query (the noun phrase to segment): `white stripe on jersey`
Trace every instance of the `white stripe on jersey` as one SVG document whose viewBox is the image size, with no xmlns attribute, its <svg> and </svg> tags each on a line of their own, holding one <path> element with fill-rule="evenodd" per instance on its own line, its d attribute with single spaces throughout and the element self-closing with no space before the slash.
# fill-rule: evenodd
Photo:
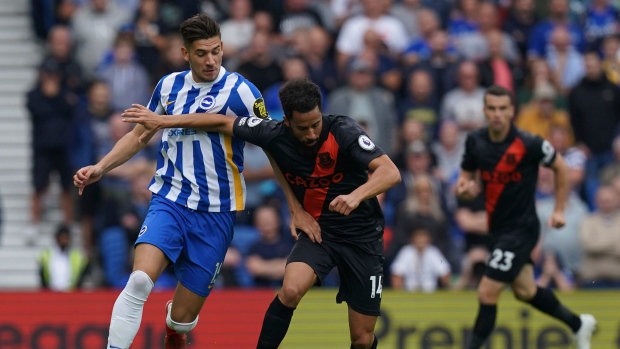
<svg viewBox="0 0 620 349">
<path fill-rule="evenodd" d="M 238 168 L 243 164 L 234 162 L 243 159 L 243 153 L 239 154 L 239 146 L 232 145 L 230 137 L 196 130 L 195 129 L 165 129 L 162 138 L 162 147 L 158 160 L 158 166 L 152 185 L 148 188 L 153 192 L 190 208 L 215 212 L 243 209 L 245 201 L 245 184 Z M 222 67 L 217 79 L 210 83 L 198 83 L 194 82 L 190 71 L 171 74 L 163 78 L 154 91 L 149 108 L 161 115 L 170 112 L 175 115 L 198 112 L 218 113 L 234 116 L 253 116 L 253 102 L 261 96 L 257 89 L 240 75 L 228 72 Z M 168 146 L 168 151 L 163 147 L 164 141 Z"/>
</svg>

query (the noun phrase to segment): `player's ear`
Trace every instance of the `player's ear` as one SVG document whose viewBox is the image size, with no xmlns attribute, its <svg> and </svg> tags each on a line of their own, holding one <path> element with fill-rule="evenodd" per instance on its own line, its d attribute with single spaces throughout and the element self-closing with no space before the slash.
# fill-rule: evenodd
<svg viewBox="0 0 620 349">
<path fill-rule="evenodd" d="M 189 62 L 189 53 L 185 46 L 182 46 L 181 49 L 183 57 L 186 62 Z"/>
<path fill-rule="evenodd" d="M 283 116 L 283 120 L 286 126 L 289 127 L 290 127 L 290 122 L 288 118 L 286 117 L 288 116 Z"/>
</svg>

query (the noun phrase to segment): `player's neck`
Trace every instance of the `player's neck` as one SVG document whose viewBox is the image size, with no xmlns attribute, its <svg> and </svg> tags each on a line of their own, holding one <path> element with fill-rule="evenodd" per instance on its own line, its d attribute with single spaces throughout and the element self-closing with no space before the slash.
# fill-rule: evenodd
<svg viewBox="0 0 620 349">
<path fill-rule="evenodd" d="M 507 138 L 512 126 L 508 125 L 509 126 L 499 132 L 494 131 L 490 128 L 488 129 L 489 135 L 490 140 L 495 143 L 500 143 L 504 141 Z"/>
</svg>

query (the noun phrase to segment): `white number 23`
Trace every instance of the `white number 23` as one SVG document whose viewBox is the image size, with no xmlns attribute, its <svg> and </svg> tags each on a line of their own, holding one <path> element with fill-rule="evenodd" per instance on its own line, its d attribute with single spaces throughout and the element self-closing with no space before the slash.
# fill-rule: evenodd
<svg viewBox="0 0 620 349">
<path fill-rule="evenodd" d="M 502 271 L 507 271 L 511 269 L 512 265 L 512 261 L 516 255 L 512 252 L 508 251 L 503 251 L 499 249 L 495 249 L 492 253 L 492 256 L 489 262 L 489 266 L 492 268 L 501 270 Z"/>
</svg>

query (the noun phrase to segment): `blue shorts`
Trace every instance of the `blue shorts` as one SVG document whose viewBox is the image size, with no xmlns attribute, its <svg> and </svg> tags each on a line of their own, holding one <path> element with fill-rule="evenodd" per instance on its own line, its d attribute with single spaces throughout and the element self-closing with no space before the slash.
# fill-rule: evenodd
<svg viewBox="0 0 620 349">
<path fill-rule="evenodd" d="M 233 226 L 235 222 L 236 212 L 216 212 L 196 211 L 180 205 L 158 195 L 154 194 L 150 203 L 148 212 L 135 245 L 146 243 L 158 247 L 171 261 L 174 265 L 175 273 L 182 285 L 191 291 L 203 297 L 207 297 L 214 284 L 233 236 Z"/>
</svg>

